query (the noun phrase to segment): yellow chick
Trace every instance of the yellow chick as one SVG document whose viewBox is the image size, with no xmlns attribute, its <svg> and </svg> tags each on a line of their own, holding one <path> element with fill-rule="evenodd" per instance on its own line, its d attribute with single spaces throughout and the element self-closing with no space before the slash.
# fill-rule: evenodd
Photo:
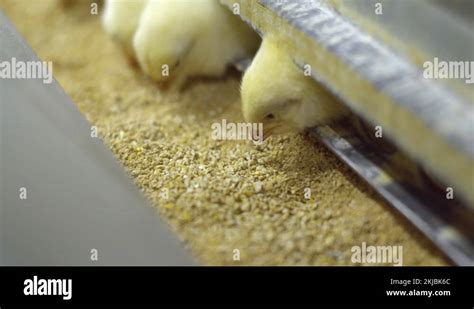
<svg viewBox="0 0 474 309">
<path fill-rule="evenodd" d="M 143 9 L 148 1 L 149 0 L 106 0 L 102 17 L 102 25 L 106 32 L 113 38 L 120 43 L 126 53 L 130 58 L 134 58 L 133 43 L 133 37 L 138 27 L 139 22 Z"/>
<path fill-rule="evenodd" d="M 247 71 L 244 75 L 241 86 L 242 110 L 246 121 L 254 123 L 263 123 L 264 140 L 273 134 L 278 134 L 301 131 L 306 128 L 330 122 L 343 116 L 347 111 L 343 105 L 321 85 L 317 83 L 309 76 L 305 76 L 302 71 L 293 62 L 291 58 L 277 40 L 269 36 L 263 39 L 261 46 Z"/>
<path fill-rule="evenodd" d="M 260 40 L 257 34 L 238 17 L 233 15 L 229 10 L 221 5 L 218 0 L 149 0 L 140 19 L 139 25 L 133 40 L 134 50 L 139 64 L 143 71 L 158 82 L 172 81 L 174 87 L 181 88 L 188 78 L 194 76 L 220 76 L 224 74 L 228 65 L 237 60 L 250 57 L 254 54 L 258 47 Z"/>
</svg>

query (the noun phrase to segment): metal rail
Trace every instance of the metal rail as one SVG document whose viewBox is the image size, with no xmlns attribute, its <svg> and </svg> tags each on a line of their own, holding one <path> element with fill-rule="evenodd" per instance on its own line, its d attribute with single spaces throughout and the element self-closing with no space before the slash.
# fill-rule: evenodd
<svg viewBox="0 0 474 309">
<path fill-rule="evenodd" d="M 436 245 L 457 265 L 474 265 L 474 243 L 472 235 L 474 235 L 474 217 L 472 212 L 459 204 L 454 200 L 446 200 L 444 195 L 432 190 L 427 186 L 420 186 L 413 184 L 412 175 L 400 173 L 394 158 L 401 154 L 397 151 L 389 153 L 375 147 L 355 134 L 350 125 L 338 126 L 337 125 L 316 127 L 309 133 L 320 140 L 334 153 L 363 179 L 391 205 L 404 216 Z"/>
</svg>

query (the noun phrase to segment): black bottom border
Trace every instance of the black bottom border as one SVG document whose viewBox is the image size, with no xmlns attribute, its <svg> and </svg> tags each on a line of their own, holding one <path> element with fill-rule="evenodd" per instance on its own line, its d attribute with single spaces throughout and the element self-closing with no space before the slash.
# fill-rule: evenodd
<svg viewBox="0 0 474 309">
<path fill-rule="evenodd" d="M 473 308 L 474 300 L 474 291 L 472 280 L 474 273 L 474 267 L 0 267 L 0 307 L 4 309 L 13 304 L 58 305 L 107 304 L 275 304 L 283 305 L 306 304 L 355 304 L 414 305 L 433 308 L 451 305 L 450 308 Z M 62 295 L 36 295 L 46 293 L 49 284 L 50 293 L 54 293 L 53 286 L 60 287 L 58 281 L 39 281 L 42 279 L 61 279 Z M 404 293 L 409 294 L 404 296 L 389 296 L 388 293 Z M 451 307 L 455 304 L 463 306 Z"/>
</svg>

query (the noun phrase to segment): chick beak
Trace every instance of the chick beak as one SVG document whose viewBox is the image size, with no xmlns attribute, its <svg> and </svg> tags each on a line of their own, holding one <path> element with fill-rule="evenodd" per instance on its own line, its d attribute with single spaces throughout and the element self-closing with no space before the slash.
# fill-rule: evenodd
<svg viewBox="0 0 474 309">
<path fill-rule="evenodd" d="M 264 123 L 263 130 L 263 141 L 264 141 L 273 135 L 274 135 L 275 132 L 278 133 L 281 127 L 281 124 L 277 123 L 272 123 L 265 125 Z"/>
<path fill-rule="evenodd" d="M 157 81 L 158 88 L 162 91 L 165 91 L 172 90 L 175 88 L 173 87 L 175 80 L 176 80 L 175 75 L 171 75 L 166 78 L 166 79 L 159 81 Z"/>
<path fill-rule="evenodd" d="M 166 78 L 156 82 L 158 87 L 161 91 L 172 91 L 179 90 L 180 81 L 182 81 L 179 76 L 179 72 L 178 74 L 175 69 L 173 74 L 166 77 Z"/>
<path fill-rule="evenodd" d="M 272 130 L 271 128 L 269 129 L 264 129 L 263 132 L 263 141 L 267 140 L 272 134 Z"/>
<path fill-rule="evenodd" d="M 267 140 L 271 135 L 272 137 L 273 131 L 272 133 L 273 128 L 266 128 L 266 129 L 264 128 L 261 136 L 262 138 L 262 142 Z"/>
<path fill-rule="evenodd" d="M 125 56 L 127 62 L 131 67 L 135 69 L 139 69 L 140 67 L 140 66 L 137 60 L 134 55 L 127 51 L 128 50 L 123 49 L 123 52 Z"/>
<path fill-rule="evenodd" d="M 263 129 L 262 130 L 263 126 L 258 126 L 256 127 L 252 127 L 251 138 L 251 139 L 255 144 L 259 144 L 263 143 L 269 136 L 268 133 L 269 132 L 264 130 L 266 129 Z"/>
<path fill-rule="evenodd" d="M 158 81 L 156 82 L 158 87 L 161 91 L 166 91 L 171 88 L 170 87 L 172 83 L 172 80 L 170 79 L 169 79 L 162 81 Z"/>
</svg>

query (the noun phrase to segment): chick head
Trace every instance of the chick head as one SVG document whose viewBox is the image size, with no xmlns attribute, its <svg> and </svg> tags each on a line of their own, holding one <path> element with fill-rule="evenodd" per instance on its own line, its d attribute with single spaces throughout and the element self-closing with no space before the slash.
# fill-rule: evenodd
<svg viewBox="0 0 474 309">
<path fill-rule="evenodd" d="M 193 35 L 186 31 L 182 31 L 182 28 L 166 20 L 159 21 L 152 23 L 146 23 L 144 27 L 140 26 L 135 34 L 133 41 L 135 53 L 139 64 L 141 68 L 145 73 L 158 82 L 171 81 L 185 65 L 186 57 L 192 49 L 194 42 Z"/>
<path fill-rule="evenodd" d="M 263 39 L 262 44 L 251 65 L 244 75 L 241 86 L 242 110 L 246 121 L 254 123 L 263 123 L 264 139 L 274 134 L 279 134 L 302 131 L 306 128 L 330 121 L 339 116 L 343 111 L 342 105 L 333 98 L 326 89 L 319 85 L 310 77 L 305 75 L 293 62 L 291 58 L 277 40 L 270 37 Z"/>
</svg>

